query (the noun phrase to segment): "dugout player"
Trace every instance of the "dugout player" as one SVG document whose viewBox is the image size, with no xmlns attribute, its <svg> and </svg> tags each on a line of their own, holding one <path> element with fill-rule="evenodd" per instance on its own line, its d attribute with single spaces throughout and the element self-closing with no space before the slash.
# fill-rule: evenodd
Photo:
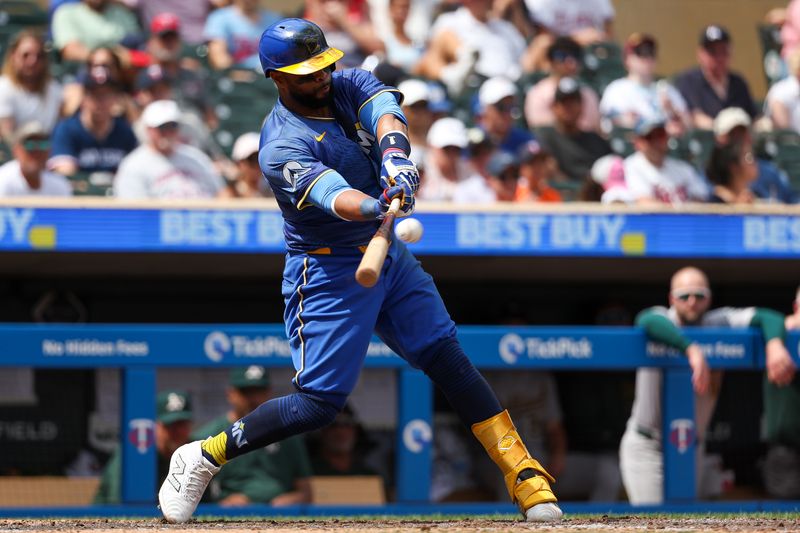
<svg viewBox="0 0 800 533">
<path fill-rule="evenodd" d="M 678 328 L 684 326 L 728 327 L 736 328 L 759 327 L 765 339 L 767 379 L 778 386 L 785 386 L 791 382 L 795 372 L 795 366 L 783 342 L 785 332 L 783 316 L 773 310 L 754 307 L 741 308 L 723 307 L 710 310 L 711 292 L 706 274 L 694 267 L 684 267 L 672 276 L 669 297 L 670 308 L 657 306 L 646 309 L 637 316 L 636 324 L 644 328 L 648 338 L 685 352 L 692 371 L 692 382 L 696 394 L 695 401 L 696 432 L 698 444 L 698 459 L 702 457 L 703 441 L 716 401 L 722 374 L 710 372 L 706 359 L 699 345 L 686 338 Z M 655 368 L 639 368 L 636 374 L 635 395 L 632 412 L 620 444 L 620 466 L 623 482 L 630 502 L 635 505 L 659 504 L 663 502 L 663 466 L 661 421 L 662 372 Z"/>
<path fill-rule="evenodd" d="M 172 457 L 170 474 L 158 493 L 161 509 L 168 522 L 183 523 L 191 517 L 209 480 L 229 460 L 295 434 L 317 429 L 333 422 L 356 383 L 373 331 L 412 366 L 422 369 L 441 390 L 501 470 L 511 498 L 529 521 L 558 520 L 562 515 L 549 483 L 555 481 L 525 448 L 509 416 L 456 341 L 456 330 L 431 278 L 401 242 L 392 240 L 379 284 L 367 290 L 353 279 L 365 245 L 369 242 L 394 197 L 402 198 L 401 215 L 411 215 L 419 179 L 416 167 L 408 158 L 410 150 L 405 120 L 399 105 L 403 95 L 362 69 L 335 71 L 335 64 L 344 53 L 329 46 L 319 26 L 302 19 L 284 19 L 265 29 L 258 50 L 262 67 L 278 88 L 280 99 L 265 122 L 261 135 L 260 164 L 282 211 L 287 252 L 282 287 L 285 303 L 285 322 L 296 372 L 293 381 L 297 392 L 267 401 L 214 437 L 179 448 Z M 389 160 L 399 172 L 388 178 Z"/>
</svg>

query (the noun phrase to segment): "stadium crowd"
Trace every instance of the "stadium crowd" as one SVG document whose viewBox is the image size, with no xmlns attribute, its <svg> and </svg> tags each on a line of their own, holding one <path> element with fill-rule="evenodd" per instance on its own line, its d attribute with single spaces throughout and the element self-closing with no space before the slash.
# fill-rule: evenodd
<svg viewBox="0 0 800 533">
<path fill-rule="evenodd" d="M 747 79 L 730 70 L 734 37 L 720 24 L 698 29 L 697 66 L 668 79 L 658 77 L 659 44 L 653 36 L 641 33 L 618 37 L 614 32 L 614 9 L 609 0 L 584 0 L 566 4 L 552 0 L 308 0 L 295 15 L 315 21 L 325 32 L 331 45 L 346 52 L 338 68 L 363 67 L 404 94 L 414 158 L 423 175 L 419 199 L 468 203 L 594 201 L 609 203 L 793 203 L 798 201 L 800 134 L 800 50 L 797 45 L 797 1 L 768 19 L 781 25 L 784 78 L 772 84 L 762 109 L 754 102 Z M 0 159 L 11 159 L 1 171 L 0 195 L 104 195 L 130 199 L 225 198 L 270 196 L 267 185 L 258 179 L 255 134 L 278 94 L 258 70 L 257 43 L 263 28 L 286 14 L 263 9 L 257 0 L 210 0 L 195 2 L 136 0 L 53 0 L 43 26 L 14 25 L 13 13 L 0 38 L 7 40 L 0 82 Z M 55 173 L 67 178 L 72 187 L 51 187 Z"/>
<path fill-rule="evenodd" d="M 697 66 L 670 79 L 658 77 L 659 42 L 643 32 L 621 37 L 614 34 L 614 10 L 609 0 L 308 0 L 297 15 L 313 21 L 325 31 L 329 44 L 346 52 L 338 68 L 363 67 L 403 94 L 412 153 L 421 175 L 419 200 L 462 203 L 591 201 L 607 203 L 680 205 L 689 202 L 736 204 L 799 202 L 800 180 L 800 0 L 794 0 L 779 17 L 786 76 L 772 85 L 762 108 L 753 100 L 747 80 L 730 69 L 734 37 L 720 24 L 698 29 Z M 51 22 L 44 27 L 21 27 L 9 34 L 0 79 L 0 142 L 8 159 L 0 167 L 0 197 L 102 195 L 125 199 L 254 198 L 270 196 L 258 165 L 259 127 L 278 94 L 258 70 L 257 43 L 264 28 L 284 15 L 260 8 L 257 0 L 124 0 L 51 0 Z M 257 501 L 289 504 L 310 501 L 307 478 L 313 473 L 372 473 L 354 452 L 357 425 L 351 412 L 318 436 L 318 451 L 309 459 L 303 442 L 283 443 L 215 480 L 208 497 L 231 506 Z M 621 490 L 616 452 L 598 454 L 593 462 L 568 451 L 552 376 L 538 375 L 525 382 L 532 385 L 510 399 L 540 418 L 521 422 L 568 482 L 570 474 L 580 470 L 585 485 L 575 490 L 587 499 Z M 268 398 L 268 379 L 251 368 L 233 371 L 227 395 L 231 410 L 194 435 L 202 439 Z M 191 411 L 188 398 L 175 391 L 159 396 L 159 453 L 166 457 L 189 436 Z M 460 485 L 464 464 L 437 464 L 431 497 L 445 499 L 471 483 Z M 776 438 L 766 464 L 774 473 L 786 472 L 788 462 L 797 467 L 796 427 L 787 441 Z M 119 501 L 119 461 L 110 461 L 97 502 Z M 789 488 L 769 486 L 775 496 L 798 498 L 797 477 L 789 476 Z M 769 387 L 772 403 L 797 403 L 797 377 L 791 398 Z M 786 328 L 798 329 L 798 314 L 787 318 Z M 451 463 L 459 458 L 450 446 L 446 455 Z M 267 479 L 248 479 L 259 472 Z"/>
</svg>

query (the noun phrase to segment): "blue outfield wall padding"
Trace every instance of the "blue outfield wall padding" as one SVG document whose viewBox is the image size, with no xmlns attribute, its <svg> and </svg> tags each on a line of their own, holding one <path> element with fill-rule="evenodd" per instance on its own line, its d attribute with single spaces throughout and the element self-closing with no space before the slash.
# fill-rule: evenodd
<svg viewBox="0 0 800 533">
<path fill-rule="evenodd" d="M 519 515 L 514 505 L 501 502 L 492 503 L 477 502 L 473 503 L 432 504 L 389 504 L 382 506 L 292 506 L 277 508 L 266 505 L 254 505 L 243 507 L 222 507 L 215 505 L 203 504 L 199 506 L 195 516 L 201 520 L 213 518 L 257 518 L 296 517 L 388 516 L 435 515 L 439 516 L 488 515 Z M 669 513 L 690 514 L 781 512 L 800 512 L 800 501 L 788 501 L 748 500 L 744 501 L 723 501 L 657 505 L 653 506 L 634 506 L 624 503 L 561 502 L 567 520 L 571 515 L 632 515 Z M 160 518 L 161 514 L 155 505 L 111 505 L 105 506 L 31 508 L 0 508 L 0 518 L 95 518 L 99 517 L 118 518 Z"/>
</svg>

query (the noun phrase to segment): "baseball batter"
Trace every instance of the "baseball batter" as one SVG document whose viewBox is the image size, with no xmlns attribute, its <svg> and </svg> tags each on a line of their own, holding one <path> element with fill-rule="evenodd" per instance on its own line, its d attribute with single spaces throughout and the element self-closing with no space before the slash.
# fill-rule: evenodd
<svg viewBox="0 0 800 533">
<path fill-rule="evenodd" d="M 782 315 L 772 310 L 753 307 L 741 308 L 723 307 L 709 311 L 711 296 L 708 279 L 702 271 L 693 267 L 686 267 L 673 274 L 669 297 L 670 309 L 658 306 L 641 311 L 636 323 L 644 328 L 648 338 L 678 349 L 686 353 L 692 372 L 692 381 L 695 392 L 695 408 L 698 460 L 702 455 L 704 437 L 715 405 L 721 382 L 721 374 L 710 372 L 704 355 L 699 346 L 685 337 L 678 328 L 682 326 L 698 326 L 744 328 L 753 326 L 760 328 L 766 341 L 767 373 L 770 381 L 781 387 L 790 383 L 795 371 L 795 366 L 783 342 L 785 331 Z M 620 465 L 623 483 L 631 503 L 637 505 L 658 504 L 663 502 L 663 459 L 661 445 L 662 414 L 661 410 L 662 374 L 658 368 L 639 368 L 636 374 L 635 396 L 631 416 L 620 444 Z"/>
<path fill-rule="evenodd" d="M 411 365 L 422 370 L 443 391 L 463 422 L 469 426 L 503 474 L 510 497 L 529 521 L 558 520 L 562 515 L 549 484 L 554 480 L 528 452 L 509 416 L 456 341 L 456 330 L 431 278 L 398 238 L 392 241 L 378 285 L 368 290 L 353 279 L 363 251 L 394 198 L 401 198 L 401 216 L 412 213 L 420 176 L 408 157 L 410 150 L 405 119 L 400 109 L 401 94 L 362 70 L 335 71 L 335 64 L 344 53 L 328 46 L 320 27 L 303 19 L 284 19 L 264 30 L 258 51 L 264 72 L 277 85 L 280 99 L 266 121 L 261 134 L 260 165 L 282 210 L 287 251 L 282 287 L 285 303 L 285 322 L 296 373 L 293 379 L 296 393 L 268 401 L 214 437 L 182 446 L 172 456 L 170 473 L 159 491 L 160 507 L 167 521 L 179 523 L 189 520 L 210 479 L 228 460 L 296 434 L 322 427 L 332 422 L 356 384 L 373 332 Z"/>
</svg>

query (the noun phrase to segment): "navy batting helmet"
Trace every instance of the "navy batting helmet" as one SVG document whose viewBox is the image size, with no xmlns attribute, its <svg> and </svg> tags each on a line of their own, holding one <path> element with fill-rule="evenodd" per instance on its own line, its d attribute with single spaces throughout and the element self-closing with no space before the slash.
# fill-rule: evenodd
<svg viewBox="0 0 800 533">
<path fill-rule="evenodd" d="M 305 19 L 289 18 L 278 21 L 267 28 L 262 34 L 259 44 L 259 58 L 265 75 L 274 70 L 297 75 L 311 74 L 331 65 L 344 56 L 343 52 L 329 46 L 321 29 L 315 24 Z"/>
</svg>

